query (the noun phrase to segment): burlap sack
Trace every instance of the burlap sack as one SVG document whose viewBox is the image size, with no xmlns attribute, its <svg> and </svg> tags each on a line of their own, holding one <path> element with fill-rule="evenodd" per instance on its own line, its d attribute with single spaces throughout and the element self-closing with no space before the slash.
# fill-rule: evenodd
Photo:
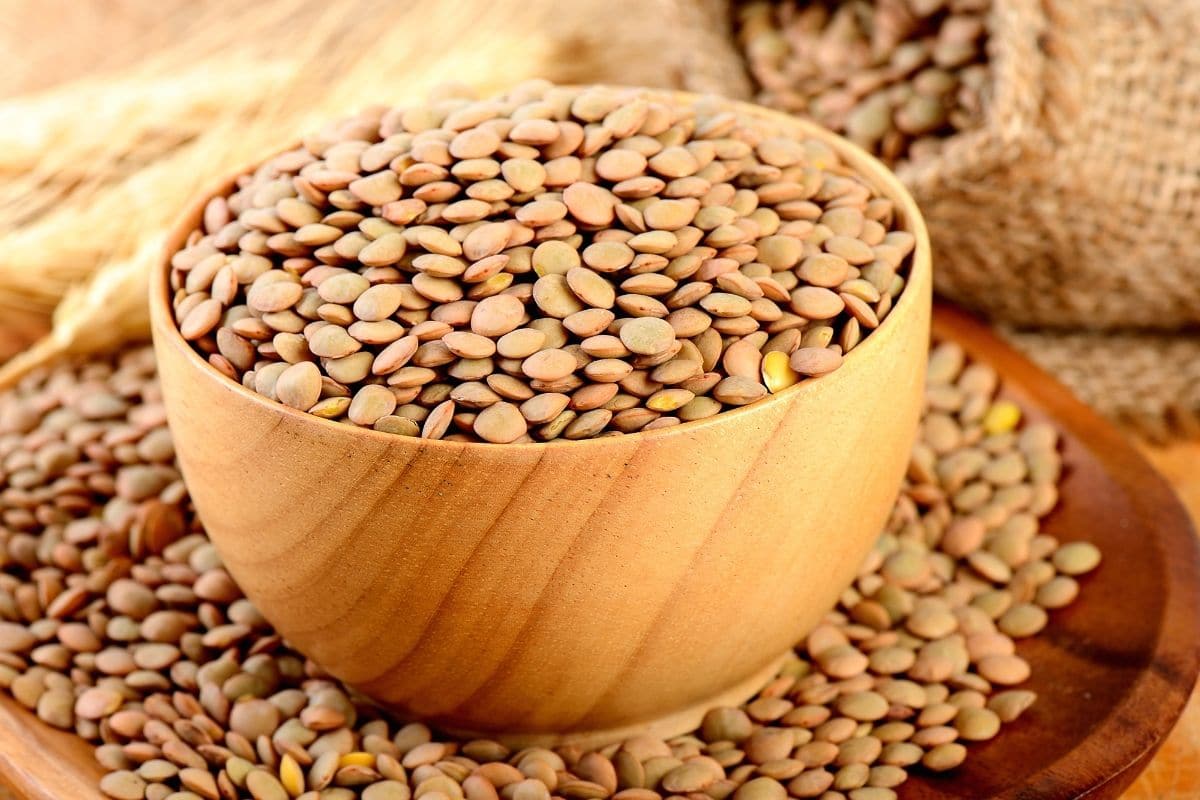
<svg viewBox="0 0 1200 800">
<path fill-rule="evenodd" d="M 1200 114 L 1200 4 L 1175 0 L 996 0 L 988 40 L 994 87 L 984 128 L 958 136 L 930 163 L 902 166 L 897 172 L 912 190 L 929 223 L 935 251 L 939 289 L 948 296 L 997 319 L 1020 325 L 1079 329 L 1176 328 L 1200 322 L 1200 153 L 1195 140 Z"/>
<path fill-rule="evenodd" d="M 927 218 L 934 246 L 938 289 L 944 294 L 1018 330 L 1011 340 L 1101 411 L 1152 438 L 1200 434 L 1200 242 L 1200 42 L 1200 4 L 1173 0 L 995 0 L 988 48 L 994 81 L 986 128 L 957 137 L 934 162 L 899 169 Z"/>
<path fill-rule="evenodd" d="M 926 161 L 898 164 L 897 173 L 912 191 L 928 222 L 934 248 L 935 280 L 939 292 L 1008 327 L 1027 329 L 1011 340 L 1097 408 L 1153 437 L 1195 431 L 1200 417 L 1200 338 L 1183 330 L 1200 322 L 1200 130 L 1200 3 L 1171 0 L 992 0 L 987 49 L 991 78 L 983 126 L 948 139 L 940 154 Z"/>
</svg>

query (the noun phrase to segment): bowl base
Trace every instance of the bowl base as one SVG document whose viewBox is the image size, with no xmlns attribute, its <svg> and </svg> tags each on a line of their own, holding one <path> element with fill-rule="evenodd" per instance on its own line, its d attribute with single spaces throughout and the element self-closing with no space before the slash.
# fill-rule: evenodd
<svg viewBox="0 0 1200 800">
<path fill-rule="evenodd" d="M 769 661 L 765 667 L 739 683 L 692 705 L 661 716 L 627 725 L 599 730 L 572 731 L 561 733 L 522 732 L 509 734 L 493 731 L 481 731 L 458 728 L 433 723 L 436 728 L 460 740 L 487 739 L 499 742 L 515 750 L 530 747 L 550 748 L 567 745 L 573 745 L 587 750 L 596 749 L 635 736 L 646 735 L 665 740 L 697 730 L 708 710 L 716 707 L 741 705 L 750 699 L 777 675 L 790 650 Z"/>
</svg>

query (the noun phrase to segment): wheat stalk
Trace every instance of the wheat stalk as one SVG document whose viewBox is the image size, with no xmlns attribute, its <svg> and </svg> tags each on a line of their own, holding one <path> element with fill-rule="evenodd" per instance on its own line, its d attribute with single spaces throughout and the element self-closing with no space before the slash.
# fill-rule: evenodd
<svg viewBox="0 0 1200 800">
<path fill-rule="evenodd" d="M 54 316 L 54 334 L 0 372 L 8 380 L 56 354 L 94 351 L 145 335 L 145 282 L 156 255 L 154 244 L 194 193 L 217 176 L 254 162 L 325 121 L 376 103 L 398 104 L 424 95 L 449 77 L 488 94 L 534 75 L 569 81 L 614 81 L 678 86 L 697 57 L 677 28 L 680 0 L 456 0 L 452 2 L 396 3 L 389 0 L 238 0 L 211 4 L 178 3 L 138 43 L 147 49 L 137 60 L 33 94 L 0 102 L 0 307 L 50 311 L 65 297 Z M 37 44 L 37 57 L 51 57 L 52 48 Z M 171 35 L 186 20 L 187 37 Z"/>
</svg>

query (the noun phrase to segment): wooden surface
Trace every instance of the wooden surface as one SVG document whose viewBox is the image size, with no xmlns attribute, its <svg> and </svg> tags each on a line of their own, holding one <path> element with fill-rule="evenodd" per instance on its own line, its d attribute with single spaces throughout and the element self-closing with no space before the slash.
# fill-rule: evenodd
<svg viewBox="0 0 1200 800">
<path fill-rule="evenodd" d="M 931 276 L 928 238 L 915 203 L 893 175 L 866 153 L 808 121 L 740 103 L 737 110 L 800 139 L 822 139 L 896 207 L 898 221 L 917 240 L 906 287 L 888 316 L 831 375 L 798 384 L 760 403 L 676 428 L 571 443 L 492 445 L 400 437 L 333 423 L 264 398 L 217 372 L 178 334 L 169 305 L 169 258 L 200 225 L 208 197 L 201 197 L 168 237 L 164 260 L 150 280 L 152 327 L 168 416 L 191 497 L 227 568 L 259 610 L 293 646 L 374 699 L 447 730 L 491 736 L 517 746 L 563 742 L 604 744 L 644 730 L 666 738 L 694 729 L 710 707 L 748 700 L 777 660 L 831 608 L 878 536 L 904 472 L 919 418 L 928 341 Z M 672 92 L 674 102 L 693 103 L 696 97 Z M 214 190 L 225 194 L 238 175 Z"/>
<path fill-rule="evenodd" d="M 8 699 L 0 701 L 0 776 L 16 790 L 14 797 L 33 800 L 99 800 L 94 786 L 99 773 L 90 756 L 91 747 L 72 736 L 48 730 Z M 1200 797 L 1200 704 L 1195 696 L 1182 720 L 1144 772 L 1121 797 L 1125 800 L 1162 800 Z M 1200 520 L 1200 441 L 1163 448 L 1143 448 L 1144 454 L 1154 462 L 1185 499 L 1194 517 Z M 1105 544 L 1106 563 L 1096 578 L 1122 570 L 1127 564 L 1126 553 L 1163 559 L 1166 554 L 1149 545 L 1155 537 L 1128 530 Z M 1032 737 L 1041 742 L 1038 714 L 1051 711 L 1050 696 L 1044 696 L 1027 717 L 992 744 L 976 747 L 969 765 L 984 757 L 991 763 L 999 749 L 1014 737 Z M 1115 750 L 1133 738 L 1138 747 L 1153 746 L 1146 738 L 1132 735 L 1138 720 L 1170 717 L 1170 707 L 1150 705 L 1141 709 L 1117 735 L 1101 743 L 1103 750 Z M 1104 617 L 1106 609 L 1097 605 L 1104 599 L 1090 580 L 1076 609 L 1056 613 L 1050 635 L 1062 622 L 1062 617 L 1076 613 Z M 1062 687 L 1076 693 L 1072 707 L 1102 706 L 1107 699 L 1094 693 L 1089 697 L 1076 694 L 1087 689 L 1069 675 Z M 930 796 L 930 784 L 922 779 L 909 784 L 902 793 L 905 799 Z M 1080 458 L 1088 455 L 1084 446 L 1073 440 L 1065 454 L 1068 464 L 1077 469 Z M 1108 435 L 1101 444 L 1125 460 L 1130 458 L 1124 442 Z M 1021 761 L 1007 761 L 990 765 L 1000 777 L 1022 767 Z M 1109 797 L 1118 788 L 1116 780 L 1104 791 L 1087 797 Z M 15 342 L 0 333 L 0 355 Z M 1030 655 L 1040 676 L 1045 668 L 1037 655 Z M 1054 795 L 1028 793 L 1019 796 L 1028 800 Z M 1080 501 L 1068 492 L 1064 502 L 1072 506 Z M 1070 749 L 1071 740 L 1050 745 Z M 1028 404 L 1031 398 L 1018 392 L 1019 399 Z M 1143 626 L 1153 626 L 1153 620 L 1142 620 Z M 1096 539 L 1096 529 L 1086 533 Z M 942 313 L 938 324 L 944 329 Z M 1115 709 L 1104 706 L 1105 714 Z M 1035 749 L 1027 744 L 1021 750 Z M 1 787 L 0 798 L 7 799 Z M 1014 378 L 1007 377 L 1010 388 Z"/>
<path fill-rule="evenodd" d="M 1123 800 L 1168 800 L 1200 797 L 1200 687 L 1194 690 L 1186 710 L 1164 745 L 1145 771 L 1123 796 Z M 1165 446 L 1141 446 L 1142 452 L 1158 469 L 1173 487 L 1188 509 L 1196 526 L 1200 530 L 1200 440 L 1178 442 Z"/>
<path fill-rule="evenodd" d="M 1046 633 L 1018 646 L 1035 668 L 1029 685 L 1041 699 L 1019 722 L 995 740 L 974 751 L 962 769 L 949 779 L 925 778 L 905 798 L 1019 798 L 1118 797 L 1153 754 L 1187 701 L 1200 663 L 1200 591 L 1195 534 L 1186 513 L 1168 487 L 1124 437 L 1021 356 L 962 315 L 942 308 L 935 317 L 934 331 L 962 343 L 970 355 L 991 362 L 1001 374 L 1006 394 L 1027 410 L 1029 418 L 1053 420 L 1064 432 L 1065 475 L 1060 506 L 1047 520 L 1046 531 L 1063 539 L 1090 539 L 1106 554 L 1103 566 L 1085 581 L 1079 602 L 1053 614 Z"/>
</svg>

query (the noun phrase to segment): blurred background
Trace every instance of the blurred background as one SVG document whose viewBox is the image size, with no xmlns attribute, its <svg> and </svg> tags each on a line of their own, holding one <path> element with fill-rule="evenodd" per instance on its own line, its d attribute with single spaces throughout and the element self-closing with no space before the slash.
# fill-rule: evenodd
<svg viewBox="0 0 1200 800">
<path fill-rule="evenodd" d="M 465 84 L 484 95 L 531 75 L 561 82 L 631 83 L 716 92 L 807 115 L 851 137 L 886 160 L 912 190 L 932 230 L 939 293 L 993 320 L 998 330 L 1098 409 L 1144 439 L 1162 443 L 1200 435 L 1200 155 L 1191 144 L 1200 121 L 1200 3 L 1169 0 L 578 0 L 386 2 L 379 0 L 213 0 L 0 0 L 0 310 L 8 330 L 33 338 L 57 309 L 55 336 L 0 370 L 0 385 L 59 352 L 104 349 L 146 334 L 140 289 L 163 230 L 188 198 L 216 176 L 255 160 L 329 119 L 375 103 L 399 103 L 447 84 Z"/>
<path fill-rule="evenodd" d="M 0 386 L 61 353 L 107 350 L 147 336 L 144 281 L 166 227 L 192 194 L 216 177 L 267 154 L 329 119 L 375 103 L 394 104 L 460 83 L 486 94 L 524 78 L 641 84 L 727 94 L 814 116 L 883 155 L 912 190 L 931 224 L 939 293 L 989 319 L 997 330 L 1128 432 L 1200 517 L 1200 153 L 1200 1 L 1184 0 L 883 0 L 748 2 L 721 0 L 426 0 L 420 3 L 359 0 L 0 0 Z M 1194 702 L 1181 727 L 1129 797 L 1200 796 L 1200 714 Z M 910 121 L 926 86 L 951 85 L 928 130 Z M 892 128 L 917 130 L 906 139 L 939 139 L 904 152 Z M 888 106 L 878 128 L 864 110 Z"/>
</svg>

